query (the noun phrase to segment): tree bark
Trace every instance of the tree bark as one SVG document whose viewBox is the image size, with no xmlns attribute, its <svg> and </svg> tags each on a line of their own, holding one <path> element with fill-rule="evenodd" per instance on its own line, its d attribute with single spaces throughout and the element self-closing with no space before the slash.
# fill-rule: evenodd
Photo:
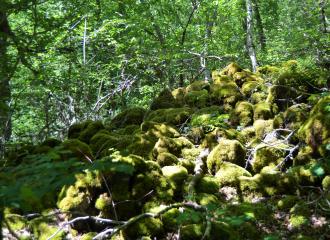
<svg viewBox="0 0 330 240">
<path fill-rule="evenodd" d="M 256 27 L 258 30 L 259 36 L 259 40 L 261 45 L 261 49 L 264 53 L 266 50 L 266 39 L 264 34 L 262 21 L 260 15 L 259 8 L 256 0 L 252 0 L 252 2 L 254 5 L 254 11 L 256 18 Z"/>
<path fill-rule="evenodd" d="M 211 33 L 213 25 L 217 18 L 217 8 L 214 8 L 212 11 L 213 13 L 210 20 L 208 22 L 206 29 L 205 39 L 204 46 L 205 52 L 205 56 L 208 56 L 208 49 L 209 43 L 211 40 Z M 204 80 L 205 82 L 209 82 L 210 80 L 210 71 L 207 66 L 207 63 L 208 59 L 202 57 L 201 61 L 203 69 L 204 68 L 205 68 L 204 75 Z"/>
<path fill-rule="evenodd" d="M 253 69 L 253 72 L 256 72 L 259 66 L 257 61 L 254 44 L 253 41 L 253 21 L 252 8 L 252 4 L 251 0 L 246 0 L 247 12 L 247 46 L 249 53 Z"/>
</svg>

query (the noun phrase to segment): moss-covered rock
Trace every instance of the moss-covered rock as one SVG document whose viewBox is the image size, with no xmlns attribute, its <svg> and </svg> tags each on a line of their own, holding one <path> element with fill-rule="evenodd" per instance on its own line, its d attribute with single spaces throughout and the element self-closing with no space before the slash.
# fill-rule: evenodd
<svg viewBox="0 0 330 240">
<path fill-rule="evenodd" d="M 204 90 L 200 91 L 192 91 L 185 94 L 184 99 L 184 103 L 190 107 L 194 107 L 201 108 L 206 106 L 210 101 L 210 97 L 208 92 L 206 91 L 208 90 Z"/>
<path fill-rule="evenodd" d="M 143 122 L 144 118 L 146 115 L 146 110 L 140 107 L 134 107 L 125 110 L 116 116 L 111 120 L 110 125 L 114 126 L 116 128 L 125 128 L 126 126 L 133 125 L 139 125 Z"/>
<path fill-rule="evenodd" d="M 235 62 L 233 62 L 229 65 L 226 68 L 220 72 L 222 76 L 223 75 L 226 75 L 233 76 L 235 73 L 243 71 L 243 68 Z"/>
<path fill-rule="evenodd" d="M 220 87 L 225 84 L 227 83 L 234 82 L 233 78 L 231 77 L 233 76 L 228 76 L 222 75 L 224 76 L 219 76 L 215 81 L 214 79 L 214 84 L 216 85 L 220 85 L 218 86 Z M 212 85 L 211 88 L 211 92 L 213 92 L 212 89 Z"/>
<path fill-rule="evenodd" d="M 251 192 L 259 196 L 267 197 L 275 195 L 287 194 L 291 194 L 295 193 L 297 186 L 296 181 L 292 175 L 288 173 L 261 173 L 256 175 L 252 177 L 247 177 L 243 176 L 238 178 L 237 184 L 238 190 L 243 192 L 246 191 Z"/>
<path fill-rule="evenodd" d="M 47 146 L 51 147 L 52 148 L 53 148 L 60 145 L 60 144 L 63 142 L 57 139 L 54 139 L 50 138 L 52 139 L 47 139 L 43 141 L 40 145 L 40 147 Z"/>
<path fill-rule="evenodd" d="M 187 93 L 197 91 L 203 91 L 205 89 L 208 93 L 210 90 L 210 84 L 206 82 L 202 81 L 197 81 L 187 86 L 186 91 Z"/>
<path fill-rule="evenodd" d="M 204 193 L 196 193 L 196 196 L 199 196 L 197 197 L 196 198 L 197 205 L 198 204 L 206 206 L 208 204 L 212 204 L 219 205 L 220 203 L 218 199 L 212 194 Z"/>
<path fill-rule="evenodd" d="M 73 124 L 69 127 L 68 132 L 68 138 L 71 139 L 77 139 L 79 136 L 82 130 L 82 124 L 80 123 L 76 123 L 74 124 Z"/>
<path fill-rule="evenodd" d="M 244 147 L 239 141 L 235 140 L 221 140 L 218 146 L 212 150 L 208 157 L 207 158 L 207 166 L 210 171 L 215 173 L 220 169 L 223 162 L 230 162 L 238 165 L 239 166 L 245 166 L 245 163 L 246 151 Z"/>
<path fill-rule="evenodd" d="M 157 162 L 161 167 L 168 166 L 176 165 L 179 162 L 177 157 L 174 155 L 173 154 L 164 152 L 164 153 L 159 154 L 157 157 Z"/>
<path fill-rule="evenodd" d="M 225 84 L 223 85 L 218 89 L 213 92 L 211 96 L 212 102 L 214 104 L 223 104 L 224 109 L 225 111 L 229 111 L 234 108 L 236 103 L 239 101 L 243 100 L 243 95 L 238 91 L 238 87 L 235 83 L 231 82 L 232 83 Z"/>
<path fill-rule="evenodd" d="M 253 169 L 255 173 L 260 173 L 261 169 L 267 166 L 275 167 L 282 162 L 286 154 L 286 151 L 284 150 L 279 149 L 279 148 L 283 148 L 288 149 L 289 147 L 283 143 L 277 144 L 273 147 L 274 146 L 268 146 L 267 148 L 267 144 L 261 143 L 256 149 L 254 154 L 254 158 Z"/>
<path fill-rule="evenodd" d="M 166 123 L 172 125 L 178 125 L 186 122 L 193 113 L 194 111 L 194 109 L 188 108 L 184 107 L 186 108 L 175 109 L 171 108 L 167 110 L 166 110 L 164 114 L 166 119 Z"/>
<path fill-rule="evenodd" d="M 155 110 L 167 108 L 175 108 L 179 106 L 177 101 L 174 97 L 169 89 L 164 89 L 159 95 L 153 102 L 150 107 L 151 110 Z"/>
<path fill-rule="evenodd" d="M 164 114 L 167 109 L 157 109 L 159 110 L 148 112 L 148 113 L 146 117 L 146 121 L 150 121 L 160 123 L 164 123 L 166 120 L 166 118 Z"/>
<path fill-rule="evenodd" d="M 290 195 L 278 201 L 277 206 L 278 206 L 280 210 L 281 209 L 284 210 L 282 209 L 292 208 L 298 200 L 298 198 L 299 197 Z"/>
<path fill-rule="evenodd" d="M 233 78 L 238 86 L 241 87 L 242 87 L 243 84 L 247 82 L 254 82 L 263 83 L 263 79 L 259 76 L 254 73 L 248 71 L 244 71 L 243 69 L 243 71 L 235 73 L 233 77 Z"/>
<path fill-rule="evenodd" d="M 259 82 L 255 81 L 251 81 L 249 82 L 245 82 L 242 86 L 242 92 L 245 96 L 249 96 L 254 92 L 258 91 L 258 90 L 260 91 L 262 87 L 262 86 Z"/>
<path fill-rule="evenodd" d="M 41 217 L 39 218 L 32 219 L 29 226 L 32 230 L 34 235 L 37 239 L 44 240 L 48 239 L 49 237 L 55 233 L 58 229 L 54 227 L 49 226 L 49 223 L 50 219 L 49 219 Z M 65 235 L 65 231 L 63 230 L 59 231 L 52 239 L 59 240 L 63 239 Z"/>
<path fill-rule="evenodd" d="M 230 121 L 233 126 L 238 126 L 244 124 L 244 126 L 248 126 L 252 124 L 253 120 L 253 105 L 247 102 L 243 101 L 244 102 L 238 102 L 235 107 L 234 111 L 230 114 Z"/>
<path fill-rule="evenodd" d="M 141 126 L 141 130 L 146 133 L 147 133 L 148 136 L 154 136 L 158 138 L 163 137 L 175 138 L 180 137 L 180 134 L 172 127 L 167 125 L 154 122 L 150 121 L 145 121 Z"/>
<path fill-rule="evenodd" d="M 106 156 L 108 156 L 114 151 L 109 149 L 111 148 L 116 148 L 118 143 L 118 139 L 114 137 L 107 134 L 99 133 L 97 133 L 91 138 L 90 143 L 90 147 L 93 153 L 96 158 L 100 158 Z"/>
<path fill-rule="evenodd" d="M 292 169 L 291 170 L 291 171 L 299 183 L 304 186 L 318 186 L 321 182 L 322 178 L 326 175 L 327 171 L 325 167 L 324 166 L 320 166 L 320 170 L 322 171 L 319 176 L 316 175 L 311 172 L 312 167 L 317 163 L 316 161 L 312 160 L 311 161 L 306 164 L 306 165 L 299 167 L 299 166 Z"/>
<path fill-rule="evenodd" d="M 109 194 L 105 193 L 99 196 L 95 203 L 95 208 L 101 211 L 103 216 L 108 217 L 110 217 L 111 211 L 111 201 L 112 199 L 107 195 Z"/>
<path fill-rule="evenodd" d="M 184 167 L 180 166 L 165 166 L 167 167 L 163 167 L 162 170 L 165 176 L 167 177 L 175 183 L 177 189 L 181 189 L 181 187 L 183 183 L 187 178 L 188 176 L 188 172 Z"/>
<path fill-rule="evenodd" d="M 279 71 L 279 68 L 272 66 L 266 65 L 261 67 L 260 66 L 257 70 L 257 73 L 263 74 L 267 75 L 275 72 L 275 73 Z"/>
<path fill-rule="evenodd" d="M 254 104 L 255 104 L 266 101 L 268 95 L 264 92 L 254 92 L 253 94 L 252 92 L 251 99 L 252 97 L 251 103 Z"/>
<path fill-rule="evenodd" d="M 273 131 L 273 120 L 258 120 L 254 122 L 253 126 L 255 130 L 255 133 L 257 138 L 262 140 L 263 139 L 265 134 Z"/>
<path fill-rule="evenodd" d="M 26 203 L 27 202 L 31 205 L 32 209 L 31 210 L 32 213 L 40 213 L 44 210 L 41 199 L 34 196 L 30 196 L 25 199 Z"/>
<path fill-rule="evenodd" d="M 79 239 L 82 240 L 90 240 L 94 238 L 97 234 L 97 232 L 90 232 L 85 234 Z"/>
<path fill-rule="evenodd" d="M 242 133 L 248 143 L 249 142 L 254 138 L 257 136 L 256 135 L 254 127 L 247 127 L 243 129 L 241 133 Z"/>
<path fill-rule="evenodd" d="M 325 177 L 324 178 L 322 181 L 322 185 L 323 189 L 328 189 L 328 188 L 330 185 L 330 176 L 329 175 Z"/>
<path fill-rule="evenodd" d="M 149 217 L 148 218 L 144 218 L 137 221 L 131 225 L 127 227 L 122 230 L 124 235 L 128 237 L 128 239 L 137 239 L 142 236 L 149 236 L 153 239 L 155 237 L 158 239 L 162 238 L 164 233 L 163 225 L 162 220 Z"/>
<path fill-rule="evenodd" d="M 213 175 L 206 174 L 199 180 L 195 186 L 195 192 L 202 193 L 215 194 L 219 192 L 219 185 L 217 181 L 216 177 L 212 176 Z M 184 193 L 188 193 L 189 191 L 189 185 L 193 177 L 194 176 L 189 176 L 186 180 L 182 188 L 182 190 Z"/>
<path fill-rule="evenodd" d="M 240 176 L 252 177 L 251 173 L 250 173 L 245 169 L 244 168 L 232 163 L 226 162 L 224 162 L 216 173 L 215 178 L 220 187 L 227 186 L 235 187 L 236 185 L 235 183 Z"/>
<path fill-rule="evenodd" d="M 299 137 L 303 139 L 312 149 L 313 153 L 320 153 L 318 148 L 323 144 L 325 144 L 325 142 L 330 136 L 330 117 L 324 118 L 327 113 L 324 109 L 330 102 L 330 95 L 321 99 L 312 110 L 312 111 L 309 117 L 298 131 Z"/>
<path fill-rule="evenodd" d="M 173 232 L 175 230 L 179 223 L 177 220 L 177 218 L 181 213 L 182 212 L 178 209 L 174 208 L 166 212 L 162 215 L 162 219 L 164 230 L 171 232 Z"/>
<path fill-rule="evenodd" d="M 227 223 L 220 222 L 216 221 L 212 221 L 211 231 L 210 235 L 215 239 L 235 239 L 239 240 L 241 239 L 239 236 L 238 232 Z M 200 224 L 190 224 L 183 226 L 182 227 L 180 233 L 180 239 L 183 240 L 201 240 L 204 235 L 206 228 L 206 223 L 202 223 Z"/>
<path fill-rule="evenodd" d="M 185 88 L 177 88 L 179 89 L 175 89 L 172 93 L 173 96 L 177 101 L 180 106 L 182 106 L 184 103 L 183 99 L 185 94 L 187 93 Z"/>
<path fill-rule="evenodd" d="M 16 214 L 5 214 L 5 219 L 6 217 L 7 222 L 14 232 L 15 231 L 16 231 L 24 228 L 27 224 L 27 219 L 21 217 L 20 215 Z M 3 228 L 7 228 L 7 227 L 3 222 Z"/>
<path fill-rule="evenodd" d="M 253 115 L 254 121 L 259 120 L 267 120 L 273 117 L 272 108 L 272 103 L 262 102 L 257 104 L 254 107 L 254 117 Z"/>
<path fill-rule="evenodd" d="M 306 221 L 310 219 L 311 215 L 308 205 L 302 206 L 300 206 L 305 204 L 305 202 L 303 201 L 299 201 L 290 211 L 290 220 L 288 220 L 292 223 L 293 227 L 301 227 Z"/>
<path fill-rule="evenodd" d="M 70 153 L 61 154 L 63 160 L 67 160 L 71 158 L 76 157 L 78 162 L 89 162 L 86 158 L 86 156 L 93 161 L 95 158 L 91 150 L 87 144 L 76 139 L 69 139 L 60 144 L 62 145 L 60 146 L 64 146 L 63 150 L 69 150 L 72 152 Z"/>
<path fill-rule="evenodd" d="M 90 143 L 90 139 L 98 132 L 103 129 L 104 129 L 104 126 L 102 122 L 100 121 L 94 121 L 96 122 L 91 122 L 87 125 L 89 126 L 81 132 L 78 138 L 78 140 L 87 144 L 89 144 Z"/>
<path fill-rule="evenodd" d="M 155 159 L 157 159 L 159 154 L 166 153 L 171 153 L 176 156 L 179 157 L 181 156 L 181 151 L 183 147 L 182 145 L 182 141 L 179 140 L 181 139 L 177 139 L 165 137 L 160 137 L 152 151 L 152 157 Z"/>
<path fill-rule="evenodd" d="M 155 145 L 158 140 L 158 139 L 156 136 L 152 135 L 151 136 L 145 133 L 138 133 L 140 134 L 135 134 L 133 137 L 133 143 L 128 146 L 127 149 L 129 151 L 133 154 L 144 158 L 148 158 Z"/>
<path fill-rule="evenodd" d="M 189 174 L 194 174 L 194 169 L 196 165 L 196 163 L 188 159 L 184 159 L 180 161 L 179 161 L 178 165 L 183 167 L 186 168 Z"/>
</svg>

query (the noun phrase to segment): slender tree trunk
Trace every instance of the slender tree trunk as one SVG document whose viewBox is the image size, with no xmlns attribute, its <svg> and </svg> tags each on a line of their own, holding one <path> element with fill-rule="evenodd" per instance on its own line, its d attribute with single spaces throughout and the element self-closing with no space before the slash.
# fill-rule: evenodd
<svg viewBox="0 0 330 240">
<path fill-rule="evenodd" d="M 211 40 L 211 33 L 213 25 L 217 18 L 217 8 L 214 8 L 212 11 L 213 13 L 210 20 L 208 22 L 206 29 L 205 40 L 204 44 L 205 52 L 205 56 L 209 55 L 208 54 L 208 49 L 209 43 Z M 203 58 L 203 56 L 201 60 L 202 64 L 202 68 L 203 66 L 205 68 L 204 75 L 204 80 L 205 82 L 209 82 L 210 80 L 210 71 L 207 66 L 207 58 Z"/>
<path fill-rule="evenodd" d="M 7 53 L 8 41 L 6 34 L 0 34 L 0 68 L 1 66 L 0 73 L 0 159 L 4 157 L 5 145 L 9 139 L 11 135 L 12 128 L 11 127 L 11 119 L 10 106 L 9 106 L 11 99 L 11 90 L 9 80 L 10 82 L 10 68 L 9 61 Z M 0 33 L 6 33 L 10 30 L 9 25 L 6 14 L 0 11 Z"/>
<path fill-rule="evenodd" d="M 261 45 L 261 49 L 264 53 L 266 50 L 266 39 L 264 34 L 262 21 L 260 15 L 259 8 L 256 0 L 252 0 L 252 2 L 254 5 L 254 11 L 256 18 L 256 28 L 258 29 L 259 39 Z"/>
<path fill-rule="evenodd" d="M 259 66 L 257 61 L 254 44 L 253 41 L 253 21 L 252 8 L 252 4 L 251 0 L 246 0 L 247 12 L 247 46 L 249 53 L 253 69 L 254 72 L 256 72 Z"/>
</svg>

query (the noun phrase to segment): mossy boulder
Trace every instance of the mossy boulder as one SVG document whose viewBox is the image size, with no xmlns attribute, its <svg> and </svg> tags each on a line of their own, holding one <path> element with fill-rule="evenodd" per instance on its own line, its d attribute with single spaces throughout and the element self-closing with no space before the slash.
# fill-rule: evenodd
<svg viewBox="0 0 330 240">
<path fill-rule="evenodd" d="M 210 171 L 214 173 L 221 169 L 221 165 L 225 162 L 230 162 L 240 166 L 245 166 L 245 163 L 246 151 L 244 147 L 239 141 L 235 140 L 221 140 L 218 146 L 212 150 L 208 157 L 207 158 L 207 166 Z"/>
<path fill-rule="evenodd" d="M 306 221 L 310 219 L 311 215 L 312 215 L 308 206 L 309 205 L 304 205 L 305 203 L 304 201 L 299 201 L 290 211 L 290 217 L 289 221 L 292 223 L 293 227 L 302 227 Z"/>
<path fill-rule="evenodd" d="M 195 107 L 200 108 L 204 107 L 210 102 L 210 98 L 209 94 L 207 90 L 203 90 L 201 91 L 192 91 L 185 94 L 184 99 L 184 103 L 190 107 Z"/>
<path fill-rule="evenodd" d="M 254 104 L 255 104 L 266 101 L 268 95 L 264 92 L 254 92 L 253 94 L 252 92 L 251 99 L 252 97 L 251 103 Z"/>
<path fill-rule="evenodd" d="M 180 134 L 172 127 L 167 125 L 154 122 L 150 121 L 147 121 L 142 123 L 141 126 L 141 130 L 149 136 L 151 137 L 153 136 L 158 138 L 163 137 L 175 138 L 180 137 Z"/>
<path fill-rule="evenodd" d="M 194 169 L 196 165 L 196 163 L 188 159 L 184 159 L 180 161 L 179 161 L 177 165 L 182 166 L 187 169 L 188 173 L 190 174 L 194 174 Z"/>
<path fill-rule="evenodd" d="M 235 73 L 243 71 L 243 69 L 240 65 L 235 62 L 233 62 L 229 65 L 226 68 L 220 72 L 222 76 L 223 75 L 226 75 L 233 76 Z"/>
<path fill-rule="evenodd" d="M 257 73 L 268 75 L 272 73 L 275 73 L 279 71 L 280 69 L 276 67 L 267 65 L 260 67 L 257 69 Z"/>
<path fill-rule="evenodd" d="M 6 217 L 7 222 L 14 232 L 15 231 L 20 230 L 26 227 L 27 223 L 27 219 L 21 217 L 23 216 L 16 214 L 5 214 L 5 219 Z M 7 228 L 7 224 L 6 226 L 3 222 L 3 228 Z"/>
<path fill-rule="evenodd" d="M 173 96 L 177 101 L 180 106 L 182 106 L 184 103 L 183 99 L 185 94 L 187 93 L 185 88 L 177 88 L 179 89 L 175 89 L 172 93 Z"/>
<path fill-rule="evenodd" d="M 277 205 L 281 210 L 285 209 L 292 208 L 298 200 L 298 198 L 299 197 L 290 195 L 278 201 Z"/>
<path fill-rule="evenodd" d="M 243 176 L 239 177 L 236 183 L 238 190 L 243 192 L 245 191 L 253 193 L 259 196 L 266 197 L 277 195 L 288 194 L 294 194 L 297 188 L 297 184 L 295 178 L 291 174 L 287 173 L 261 173 L 256 175 L 252 177 L 247 177 Z"/>
<path fill-rule="evenodd" d="M 230 115 L 230 121 L 233 126 L 237 126 L 241 125 L 248 126 L 252 124 L 253 122 L 253 105 L 247 102 L 243 101 L 244 102 L 238 102 L 236 105 L 234 110 L 233 111 Z"/>
<path fill-rule="evenodd" d="M 103 193 L 105 194 L 101 194 L 97 199 L 95 203 L 95 208 L 101 211 L 103 216 L 108 217 L 110 217 L 111 212 L 111 208 L 112 202 L 111 204 L 112 199 L 109 197 L 107 193 Z"/>
<path fill-rule="evenodd" d="M 299 166 L 296 167 L 290 170 L 300 184 L 303 186 L 318 186 L 321 182 L 322 178 L 327 174 L 327 170 L 324 166 L 320 166 L 320 168 L 318 169 L 320 172 L 318 177 L 317 175 L 312 173 L 312 168 L 317 162 L 314 160 L 312 160 L 305 165 L 299 167 Z"/>
<path fill-rule="evenodd" d="M 99 133 L 98 133 L 94 135 L 90 141 L 90 147 L 93 153 L 96 158 L 100 158 L 105 156 L 109 156 L 113 151 L 109 150 L 111 148 L 115 148 L 117 147 L 118 139 L 114 137 L 107 134 Z"/>
<path fill-rule="evenodd" d="M 228 76 L 222 75 L 224 76 L 219 76 L 215 81 L 214 79 L 214 84 L 217 85 L 221 86 L 220 87 L 225 84 L 227 83 L 234 82 L 233 78 L 231 77 L 233 76 Z M 211 90 L 212 92 L 212 89 Z"/>
<path fill-rule="evenodd" d="M 267 166 L 275 167 L 282 162 L 286 154 L 286 151 L 278 148 L 282 148 L 286 149 L 290 148 L 286 145 L 282 143 L 277 144 L 274 146 L 269 146 L 266 144 L 262 143 L 255 149 L 253 167 L 253 171 L 258 174 L 261 170 L 261 169 Z M 282 167 L 281 165 L 280 168 Z"/>
<path fill-rule="evenodd" d="M 79 239 L 82 240 L 90 240 L 94 238 L 97 234 L 97 232 L 90 232 L 85 234 Z"/>
<path fill-rule="evenodd" d="M 225 111 L 229 111 L 235 107 L 235 104 L 239 101 L 243 100 L 243 95 L 238 91 L 238 87 L 235 83 L 231 82 L 232 83 L 225 84 L 223 85 L 218 89 L 213 92 L 211 96 L 212 102 L 214 104 L 221 104 L 225 107 L 224 108 Z"/>
<path fill-rule="evenodd" d="M 133 137 L 133 142 L 127 148 L 127 150 L 131 152 L 133 154 L 144 158 L 148 158 L 155 145 L 158 140 L 158 139 L 156 136 L 152 135 L 153 136 L 148 135 L 145 133 L 138 133 L 140 134 L 135 134 Z"/>
<path fill-rule="evenodd" d="M 226 162 L 225 162 L 221 165 L 220 170 L 217 171 L 215 175 L 215 178 L 220 187 L 227 186 L 235 187 L 236 185 L 235 183 L 240 176 L 252 177 L 251 173 L 250 173 L 245 169 L 244 168 L 232 163 Z"/>
<path fill-rule="evenodd" d="M 325 144 L 327 139 L 330 138 L 330 117 L 324 117 L 328 113 L 325 110 L 325 106 L 328 106 L 330 103 L 330 96 L 328 96 L 323 98 L 316 104 L 311 113 L 309 117 L 301 127 L 298 132 L 299 137 L 305 141 L 311 148 L 314 154 L 324 152 L 322 151 L 320 152 L 318 148 L 323 144 Z"/>
<path fill-rule="evenodd" d="M 322 185 L 323 189 L 328 189 L 330 185 L 330 176 L 329 175 L 325 177 L 324 178 L 322 181 Z"/>
<path fill-rule="evenodd" d="M 164 89 L 159 95 L 153 102 L 150 107 L 151 110 L 155 110 L 167 108 L 175 108 L 179 106 L 177 101 L 174 97 L 169 89 Z"/>
<path fill-rule="evenodd" d="M 242 87 L 243 84 L 247 82 L 252 82 L 252 81 L 256 82 L 263 83 L 263 79 L 259 76 L 254 73 L 248 71 L 244 71 L 243 69 L 243 71 L 235 73 L 233 77 L 234 80 L 239 87 Z"/>
<path fill-rule="evenodd" d="M 46 218 L 41 217 L 39 218 L 32 219 L 29 226 L 30 229 L 32 229 L 34 237 L 41 240 L 45 240 L 47 239 L 55 233 L 55 232 L 59 229 L 48 225 L 51 220 Z M 59 231 L 52 239 L 59 240 L 63 239 L 65 236 L 65 231 L 63 230 Z"/>
<path fill-rule="evenodd" d="M 76 123 L 74 124 L 73 124 L 69 127 L 68 132 L 68 138 L 71 139 L 77 139 L 79 136 L 82 130 L 82 124 L 80 123 Z"/>
<path fill-rule="evenodd" d="M 254 127 L 252 126 L 253 127 L 249 126 L 251 127 L 247 127 L 243 129 L 241 133 L 242 133 L 245 138 L 247 142 L 249 142 L 254 138 L 256 137 L 256 133 Z"/>
<path fill-rule="evenodd" d="M 273 117 L 272 108 L 272 104 L 267 102 L 261 102 L 255 105 L 254 106 L 254 117 L 253 115 L 254 121 L 259 120 L 267 120 Z"/>
<path fill-rule="evenodd" d="M 166 166 L 162 168 L 162 170 L 165 176 L 175 183 L 177 189 L 179 190 L 184 182 L 187 178 L 188 176 L 188 172 L 184 167 L 180 166 Z"/>
<path fill-rule="evenodd" d="M 208 174 L 205 174 L 197 183 L 195 186 L 195 192 L 202 193 L 214 194 L 219 192 L 219 185 L 217 181 L 216 177 L 213 176 Z M 182 188 L 182 190 L 184 193 L 188 193 L 189 191 L 189 185 L 193 177 L 194 176 L 189 176 L 186 180 Z"/>
<path fill-rule="evenodd" d="M 185 123 L 193 113 L 194 111 L 194 109 L 183 107 L 185 108 L 175 109 L 171 108 L 167 110 L 166 110 L 164 114 L 166 119 L 166 123 L 172 125 L 177 125 Z"/>
<path fill-rule="evenodd" d="M 205 89 L 208 93 L 210 90 L 210 84 L 206 82 L 202 81 L 197 81 L 187 86 L 186 91 L 187 93 L 197 91 L 203 91 Z"/>
<path fill-rule="evenodd" d="M 49 147 L 53 148 L 60 145 L 63 142 L 57 139 L 54 139 L 50 138 L 52 139 L 47 139 L 43 141 L 40 145 L 40 147 L 49 146 Z"/>
<path fill-rule="evenodd" d="M 150 121 L 159 123 L 163 123 L 166 122 L 166 118 L 165 114 L 164 114 L 167 109 L 159 109 L 154 111 L 148 112 L 148 113 L 146 117 L 146 121 Z"/>
<path fill-rule="evenodd" d="M 238 240 L 242 239 L 239 236 L 238 232 L 227 223 L 215 221 L 212 221 L 211 231 L 210 235 L 215 239 L 234 239 Z M 198 224 L 189 224 L 181 227 L 180 235 L 180 239 L 183 240 L 201 240 L 204 235 L 206 228 L 206 223 L 202 223 Z"/>
<path fill-rule="evenodd" d="M 196 196 L 198 196 L 196 199 L 197 204 L 203 205 L 206 206 L 208 204 L 212 204 L 219 205 L 220 203 L 218 199 L 213 194 L 203 193 L 196 193 Z"/>
<path fill-rule="evenodd" d="M 158 155 L 162 153 L 170 153 L 178 157 L 182 157 L 182 150 L 183 148 L 192 149 L 194 148 L 194 146 L 190 141 L 183 137 L 177 138 L 160 137 L 154 148 L 151 154 L 154 159 L 158 159 Z"/>
<path fill-rule="evenodd" d="M 87 127 L 87 128 L 83 130 L 80 134 L 78 138 L 78 140 L 87 144 L 91 143 L 90 142 L 90 139 L 97 133 L 101 130 L 104 129 L 104 126 L 102 122 L 100 121 L 96 121 L 94 122 L 90 122 Z"/>
<path fill-rule="evenodd" d="M 139 125 L 143 122 L 144 118 L 146 115 L 146 110 L 140 107 L 134 107 L 125 110 L 116 116 L 111 120 L 110 125 L 116 128 L 124 128 L 130 125 Z"/>
<path fill-rule="evenodd" d="M 178 216 L 182 213 L 181 212 L 179 209 L 173 208 L 163 214 L 162 213 L 162 217 L 163 227 L 165 231 L 173 232 L 176 228 L 179 223 L 177 220 Z"/>
<path fill-rule="evenodd" d="M 262 140 L 264 138 L 265 134 L 269 133 L 273 131 L 273 120 L 255 120 L 253 126 L 254 127 L 256 136 L 257 138 Z"/>
<path fill-rule="evenodd" d="M 70 150 L 71 152 L 72 153 L 67 153 L 61 154 L 62 158 L 64 161 L 74 157 L 76 157 L 78 162 L 89 162 L 87 158 L 86 160 L 86 156 L 93 161 L 95 160 L 95 158 L 90 148 L 87 144 L 76 139 L 69 139 L 60 144 L 62 145 L 60 146 L 64 146 L 63 150 Z"/>
<path fill-rule="evenodd" d="M 129 239 L 137 239 L 142 236 L 149 236 L 153 239 L 154 238 L 162 238 L 164 233 L 163 224 L 161 220 L 150 217 L 146 218 L 144 218 L 137 221 L 131 225 L 127 227 L 122 230 L 124 235 Z"/>
<path fill-rule="evenodd" d="M 262 88 L 262 84 L 258 83 L 260 82 L 255 81 L 251 81 L 249 82 L 245 82 L 242 86 L 242 93 L 246 96 L 250 96 L 253 92 L 260 91 Z"/>
<path fill-rule="evenodd" d="M 158 163 L 160 167 L 176 165 L 179 162 L 177 157 L 174 155 L 173 154 L 164 152 L 164 153 L 159 154 L 157 157 L 157 163 Z"/>
</svg>

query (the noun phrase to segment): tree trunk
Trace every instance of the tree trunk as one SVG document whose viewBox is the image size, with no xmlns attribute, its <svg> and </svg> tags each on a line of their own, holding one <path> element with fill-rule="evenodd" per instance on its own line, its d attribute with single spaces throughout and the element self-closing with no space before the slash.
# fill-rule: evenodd
<svg viewBox="0 0 330 240">
<path fill-rule="evenodd" d="M 9 81 L 10 79 L 10 68 L 9 61 L 7 53 L 8 41 L 6 33 L 10 31 L 9 25 L 6 14 L 0 11 L 0 33 L 5 33 L 0 35 L 0 68 L 1 66 L 0 73 L 0 158 L 4 157 L 5 144 L 9 139 L 11 135 L 11 119 L 10 106 L 9 106 L 11 99 L 11 90 Z"/>
<path fill-rule="evenodd" d="M 208 47 L 209 43 L 211 40 L 211 33 L 213 25 L 217 18 L 217 10 L 215 7 L 212 11 L 213 13 L 210 20 L 208 22 L 206 29 L 205 39 L 204 46 L 205 52 L 205 56 L 208 56 Z M 210 80 L 210 72 L 207 66 L 207 58 L 203 58 L 203 56 L 201 60 L 202 65 L 205 69 L 204 74 L 204 80 L 205 82 L 209 82 Z"/>
<path fill-rule="evenodd" d="M 246 0 L 247 10 L 247 46 L 249 53 L 253 69 L 254 72 L 256 72 L 259 66 L 257 61 L 254 44 L 253 43 L 253 21 L 252 8 L 252 4 L 251 0 Z"/>
<path fill-rule="evenodd" d="M 254 5 L 254 11 L 256 18 L 256 27 L 258 30 L 260 43 L 261 45 L 261 49 L 264 53 L 266 50 L 266 39 L 264 34 L 262 22 L 259 11 L 259 6 L 258 8 L 257 2 L 256 0 L 252 0 L 252 1 Z"/>
</svg>

